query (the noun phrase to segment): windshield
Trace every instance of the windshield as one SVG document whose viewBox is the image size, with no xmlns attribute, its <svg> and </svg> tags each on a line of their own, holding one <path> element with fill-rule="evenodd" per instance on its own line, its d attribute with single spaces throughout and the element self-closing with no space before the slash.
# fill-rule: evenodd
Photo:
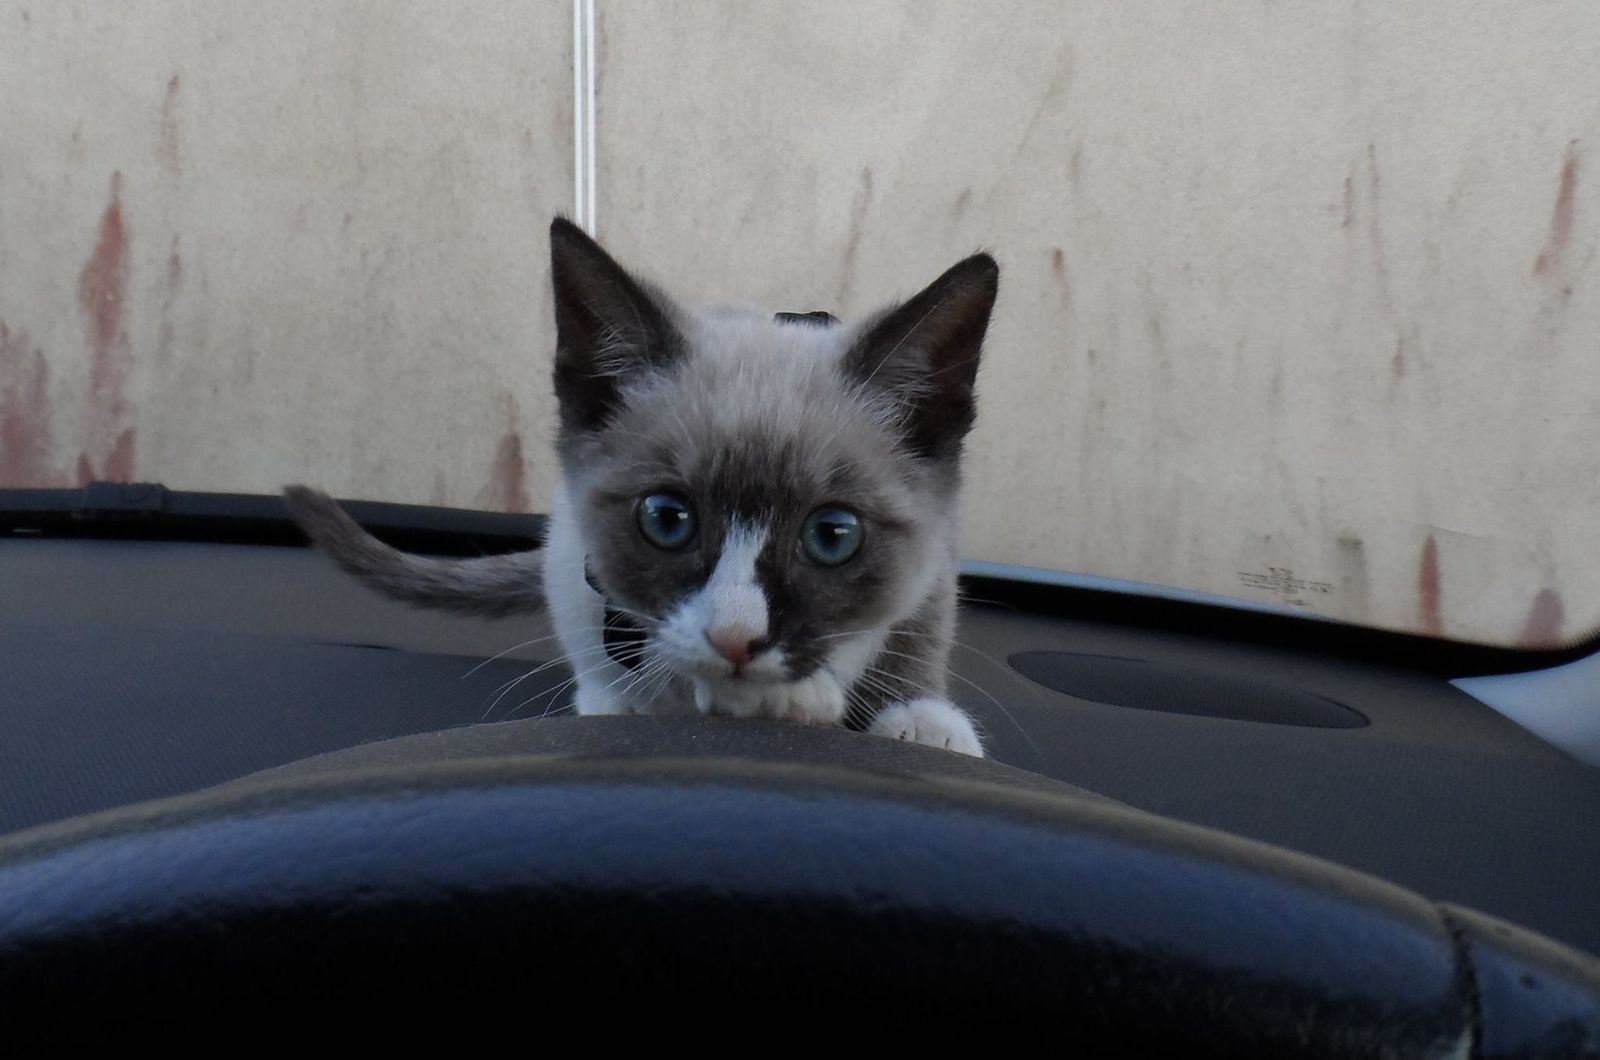
<svg viewBox="0 0 1600 1060">
<path fill-rule="evenodd" d="M 1003 267 L 966 468 L 962 554 L 973 560 L 1150 583 L 1434 636 L 1548 648 L 1587 634 L 1600 618 L 1600 566 L 1592 561 L 1600 461 L 1594 381 L 1600 212 L 1589 155 L 1600 136 L 1600 15 L 1586 2 L 1525 6 L 1480 0 L 1393 5 L 762 3 L 186 4 L 154 19 L 148 6 L 0 5 L 0 487 L 70 486 L 98 479 L 157 481 L 175 489 L 268 493 L 302 480 L 344 497 L 504 511 L 543 511 L 555 480 L 548 220 L 565 213 L 677 297 L 852 317 L 915 291 L 961 255 L 987 248 Z"/>
</svg>

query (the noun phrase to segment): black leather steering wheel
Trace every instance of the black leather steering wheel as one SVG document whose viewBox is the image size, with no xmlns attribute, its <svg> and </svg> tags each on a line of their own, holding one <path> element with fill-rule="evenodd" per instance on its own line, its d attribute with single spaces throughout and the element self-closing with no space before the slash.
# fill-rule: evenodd
<svg viewBox="0 0 1600 1060">
<path fill-rule="evenodd" d="M 1321 861 L 1160 818 L 994 764 L 860 735 L 747 722 L 597 718 L 487 726 L 376 745 L 191 795 L 32 830 L 0 841 L 0 1025 L 10 1042 L 245 1029 L 247 1040 L 335 1034 L 406 1044 L 510 1031 L 524 1047 L 575 1031 L 592 1044 L 632 1033 L 658 1041 L 723 1039 L 763 1051 L 818 1030 L 842 1048 L 845 1027 L 947 1043 L 979 1030 L 991 1044 L 1029 1023 L 1082 1055 L 1353 1057 L 1575 1056 L 1600 1054 L 1600 970 L 1594 960 L 1539 936 Z"/>
</svg>

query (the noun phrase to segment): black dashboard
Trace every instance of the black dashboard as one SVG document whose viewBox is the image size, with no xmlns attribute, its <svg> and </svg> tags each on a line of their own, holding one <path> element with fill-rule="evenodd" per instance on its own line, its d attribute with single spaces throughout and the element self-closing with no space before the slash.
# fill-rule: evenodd
<svg viewBox="0 0 1600 1060">
<path fill-rule="evenodd" d="M 1144 622 L 1139 600 L 1048 610 L 1035 596 L 989 581 L 970 582 L 950 692 L 979 719 L 997 761 L 1141 809 L 1327 858 L 1425 894 L 1505 918 L 1594 953 L 1600 947 L 1600 771 L 1573 759 L 1447 683 L 1448 659 L 1375 654 L 1313 628 L 1285 637 L 1256 637 L 1226 622 Z M 0 542 L 0 833 L 203 788 L 313 756 L 379 740 L 545 716 L 544 725 L 561 726 L 567 674 L 559 664 L 525 677 L 554 656 L 543 620 L 479 620 L 418 612 L 371 595 L 306 547 L 256 543 L 17 535 Z"/>
</svg>

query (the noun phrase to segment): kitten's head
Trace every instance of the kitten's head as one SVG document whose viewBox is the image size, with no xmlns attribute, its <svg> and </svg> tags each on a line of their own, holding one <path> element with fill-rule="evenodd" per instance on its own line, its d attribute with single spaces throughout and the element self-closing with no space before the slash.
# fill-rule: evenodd
<svg viewBox="0 0 1600 1060">
<path fill-rule="evenodd" d="M 954 571 L 960 455 L 975 414 L 973 389 L 983 337 L 997 291 L 998 267 L 988 255 L 973 256 L 952 267 L 916 297 L 865 320 L 842 323 L 737 312 L 691 313 L 627 273 L 575 225 L 557 219 L 551 233 L 558 340 L 554 376 L 560 411 L 559 447 L 564 481 L 586 544 L 591 577 L 614 607 L 643 624 L 652 656 L 711 693 L 801 680 L 832 666 L 849 685 L 864 664 L 859 645 L 881 643 L 882 630 L 909 617 L 937 591 L 948 592 Z"/>
</svg>

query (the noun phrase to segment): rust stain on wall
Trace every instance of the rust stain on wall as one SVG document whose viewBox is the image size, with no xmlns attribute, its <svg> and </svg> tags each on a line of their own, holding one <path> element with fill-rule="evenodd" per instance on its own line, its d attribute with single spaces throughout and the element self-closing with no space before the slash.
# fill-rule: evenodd
<svg viewBox="0 0 1600 1060">
<path fill-rule="evenodd" d="M 502 397 L 507 428 L 497 444 L 487 485 L 479 494 L 479 503 L 489 509 L 513 512 L 531 512 L 531 502 L 526 483 L 526 462 L 523 440 L 517 426 L 519 415 L 518 405 L 513 395 L 506 391 Z"/>
<path fill-rule="evenodd" d="M 1377 289 L 1384 309 L 1392 319 L 1394 313 L 1394 305 L 1381 216 L 1382 192 L 1382 180 L 1377 161 L 1375 145 L 1370 142 L 1367 146 L 1368 184 L 1367 223 L 1372 265 L 1377 282 Z"/>
<path fill-rule="evenodd" d="M 1553 648 L 1563 645 L 1563 628 L 1565 620 L 1564 605 L 1558 593 L 1550 588 L 1540 590 L 1535 596 L 1519 639 L 1520 645 L 1530 648 Z"/>
<path fill-rule="evenodd" d="M 59 485 L 49 458 L 50 411 L 47 363 L 42 348 L 30 348 L 25 335 L 12 331 L 0 320 L 0 487 L 19 488 L 39 488 Z"/>
<path fill-rule="evenodd" d="M 854 280 L 857 258 L 867 212 L 873 201 L 873 175 L 870 167 L 863 167 L 860 176 L 860 185 L 852 206 L 850 226 L 844 253 L 836 302 L 841 307 L 846 304 L 846 297 Z"/>
<path fill-rule="evenodd" d="M 1419 611 L 1418 632 L 1431 636 L 1439 636 L 1442 632 L 1441 609 L 1441 579 L 1437 545 L 1434 535 L 1429 535 L 1424 545 L 1419 566 L 1418 581 Z"/>
<path fill-rule="evenodd" d="M 1573 270 L 1567 257 L 1576 218 L 1580 157 L 1577 139 L 1568 142 L 1557 181 L 1557 188 L 1548 232 L 1545 243 L 1532 268 L 1533 276 L 1542 282 L 1545 292 L 1540 306 L 1533 318 L 1529 346 L 1532 352 L 1549 354 L 1557 348 L 1556 338 L 1565 326 L 1567 313 L 1574 290 Z"/>
<path fill-rule="evenodd" d="M 77 463 L 80 482 L 98 477 L 132 479 L 135 462 L 136 433 L 127 422 L 126 389 L 133 361 L 123 318 L 127 293 L 129 233 L 124 218 L 122 195 L 123 181 L 120 171 L 112 174 L 110 200 L 101 217 L 96 247 L 79 275 L 78 300 L 89 330 L 90 349 L 89 440 Z M 95 474 L 94 455 L 103 454 L 104 467 L 100 477 Z"/>
<path fill-rule="evenodd" d="M 521 435 L 512 430 L 502 437 L 498 443 L 492 469 L 489 493 L 490 503 L 494 508 L 510 512 L 525 512 L 530 510 L 530 502 L 525 483 L 526 466 Z"/>
<path fill-rule="evenodd" d="M 160 128 L 156 151 L 157 157 L 165 171 L 175 178 L 181 171 L 177 118 L 177 103 L 180 84 L 180 77 L 175 73 L 168 81 L 160 119 Z"/>
<path fill-rule="evenodd" d="M 94 252 L 79 275 L 78 296 L 80 308 L 90 324 L 94 363 L 92 371 L 97 391 L 107 386 L 112 368 L 112 349 L 122 338 L 122 312 L 127 280 L 127 233 L 124 220 L 122 200 L 123 179 L 119 170 L 112 177 L 110 201 L 101 217 L 98 240 Z"/>
<path fill-rule="evenodd" d="M 1545 244 L 1532 267 L 1535 276 L 1545 275 L 1559 268 L 1569 245 L 1574 225 L 1579 164 L 1578 141 L 1573 140 L 1568 143 L 1560 172 L 1555 203 L 1552 212 L 1549 232 Z"/>
<path fill-rule="evenodd" d="M 1051 271 L 1061 290 L 1061 299 L 1063 306 L 1070 306 L 1072 298 L 1072 290 L 1070 278 L 1067 271 L 1063 248 L 1055 247 L 1051 255 Z"/>
<path fill-rule="evenodd" d="M 135 478 L 134 463 L 136 440 L 136 428 L 130 426 L 122 431 L 118 435 L 105 461 L 100 477 L 107 480 L 121 482 L 129 482 Z"/>
<path fill-rule="evenodd" d="M 183 280 L 183 265 L 180 250 L 180 237 L 174 233 L 171 240 L 167 262 L 166 287 L 163 297 L 155 354 L 157 365 L 164 365 L 169 361 L 175 342 L 175 325 L 173 319 L 173 308 Z"/>
</svg>

